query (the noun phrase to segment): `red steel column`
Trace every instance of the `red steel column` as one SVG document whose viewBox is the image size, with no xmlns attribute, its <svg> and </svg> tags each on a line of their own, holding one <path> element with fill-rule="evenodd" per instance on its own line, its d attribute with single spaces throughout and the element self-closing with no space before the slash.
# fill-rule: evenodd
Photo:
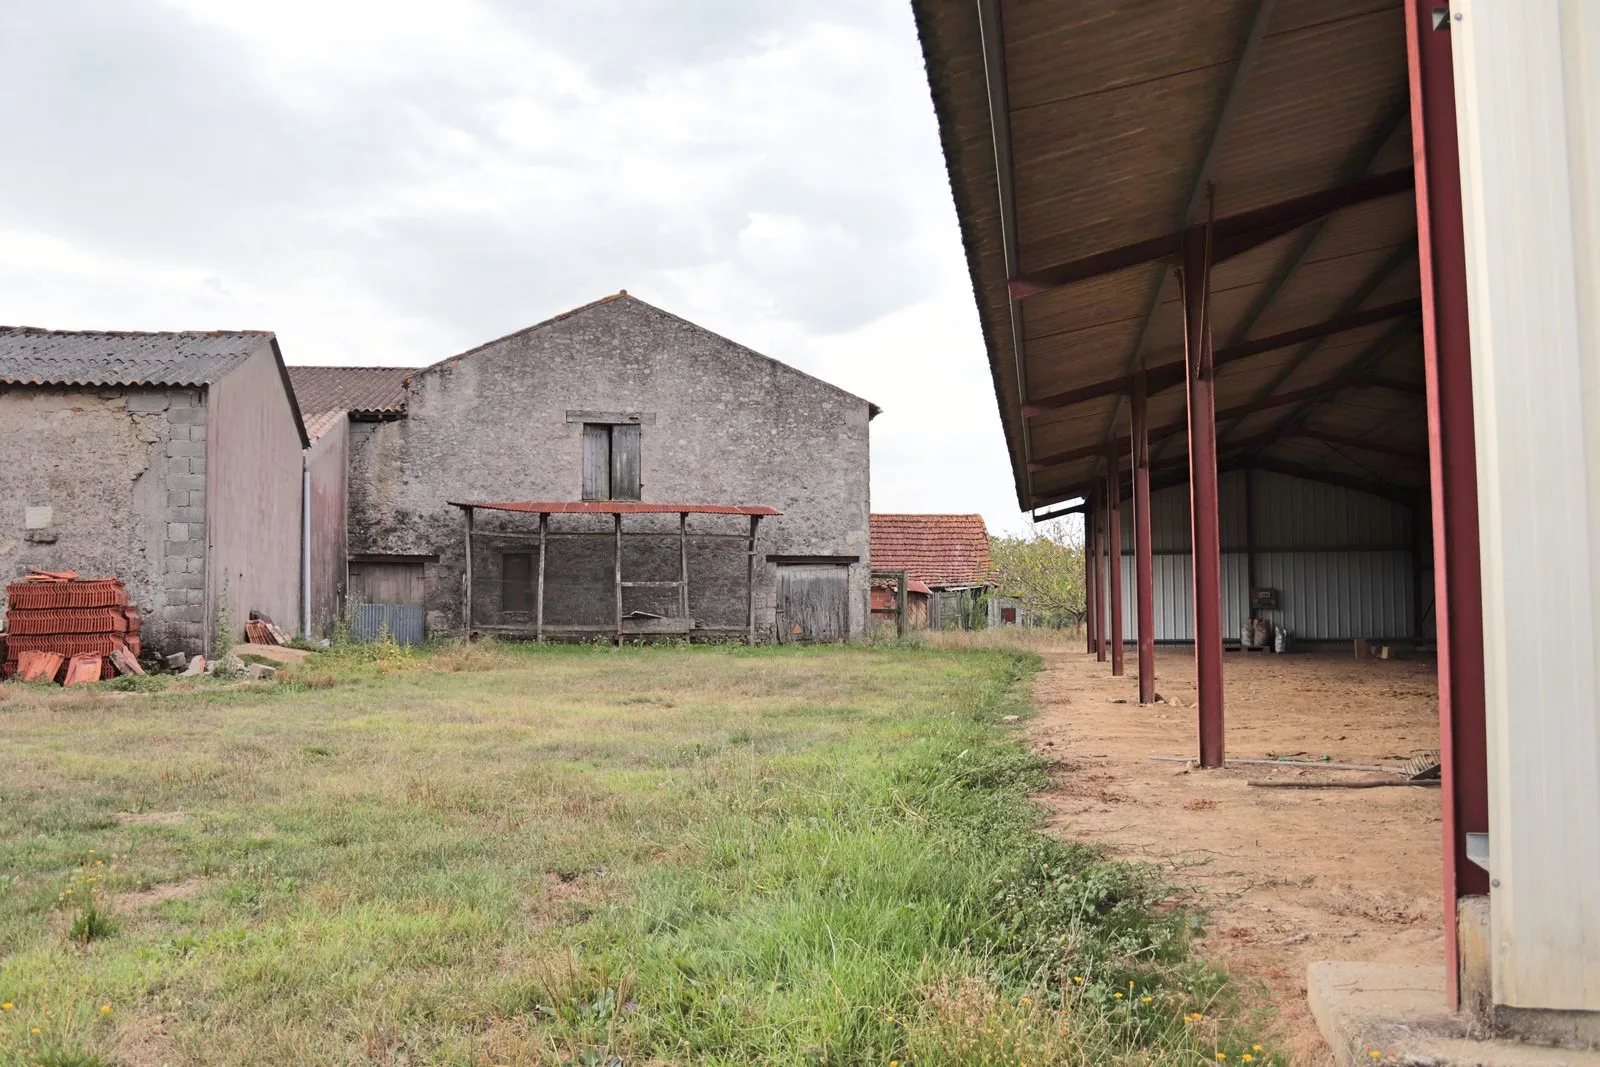
<svg viewBox="0 0 1600 1067">
<path fill-rule="evenodd" d="M 1434 0 L 1406 0 L 1406 28 L 1416 189 L 1430 457 L 1442 772 L 1443 885 L 1448 999 L 1452 1009 L 1459 1007 L 1457 899 L 1490 892 L 1487 874 L 1466 858 L 1465 834 L 1488 831 L 1488 786 L 1478 514 L 1462 196 L 1449 28 L 1433 30 Z"/>
<path fill-rule="evenodd" d="M 1086 653 L 1096 652 L 1098 637 L 1098 573 L 1096 557 L 1096 507 L 1092 492 L 1086 502 L 1086 509 L 1084 515 L 1085 542 L 1084 547 L 1085 579 L 1085 627 L 1087 643 Z"/>
<path fill-rule="evenodd" d="M 1114 440 L 1107 451 L 1107 542 L 1111 660 L 1113 677 L 1122 677 L 1125 672 L 1125 660 L 1122 591 L 1122 534 L 1120 520 L 1120 457 Z"/>
<path fill-rule="evenodd" d="M 1097 482 L 1096 493 L 1102 505 L 1096 509 L 1096 533 L 1095 576 L 1097 605 L 1096 616 L 1096 660 L 1102 663 L 1107 659 L 1108 643 L 1108 625 L 1107 618 L 1109 603 L 1105 562 L 1108 542 L 1106 516 L 1104 504 L 1104 487 Z"/>
<path fill-rule="evenodd" d="M 1152 536 L 1151 532 L 1147 403 L 1145 374 L 1142 369 L 1135 376 L 1132 400 L 1131 431 L 1135 560 L 1135 588 L 1138 642 L 1139 699 L 1141 704 L 1152 704 L 1155 698 L 1154 626 Z"/>
<path fill-rule="evenodd" d="M 1200 766 L 1211 769 L 1223 766 L 1225 758 L 1222 663 L 1223 657 L 1220 558 L 1219 492 L 1215 416 L 1214 373 L 1210 317 L 1210 243 L 1208 230 L 1194 229 L 1186 239 L 1180 276 L 1185 320 L 1191 507 L 1195 655 L 1198 705 Z"/>
</svg>

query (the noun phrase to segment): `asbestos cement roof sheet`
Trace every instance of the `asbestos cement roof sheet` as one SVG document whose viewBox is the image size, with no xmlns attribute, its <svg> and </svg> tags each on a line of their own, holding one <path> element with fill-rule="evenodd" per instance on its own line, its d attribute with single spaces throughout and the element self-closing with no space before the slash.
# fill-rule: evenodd
<svg viewBox="0 0 1600 1067">
<path fill-rule="evenodd" d="M 15 385 L 102 386 L 204 386 L 221 379 L 275 339 L 272 333 L 264 331 L 166 332 L 62 331 L 25 327 L 0 327 L 0 383 Z"/>
</svg>

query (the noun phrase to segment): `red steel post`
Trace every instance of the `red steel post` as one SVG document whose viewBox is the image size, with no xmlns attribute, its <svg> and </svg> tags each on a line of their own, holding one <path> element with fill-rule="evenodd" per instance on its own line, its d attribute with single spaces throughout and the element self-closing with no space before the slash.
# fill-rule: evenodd
<svg viewBox="0 0 1600 1067">
<path fill-rule="evenodd" d="M 1448 999 L 1452 1009 L 1459 1007 L 1459 965 L 1456 909 L 1459 896 L 1489 893 L 1489 875 L 1466 858 L 1466 833 L 1488 831 L 1488 783 L 1478 511 L 1462 197 L 1449 24 L 1434 30 L 1435 0 L 1407 0 L 1405 8 L 1422 302 L 1430 461 L 1442 782 L 1443 885 Z"/>
<path fill-rule="evenodd" d="M 1095 582 L 1097 607 L 1096 614 L 1096 658 L 1098 662 L 1106 662 L 1108 648 L 1108 625 L 1107 618 L 1109 602 L 1105 561 L 1107 552 L 1107 529 L 1104 488 L 1097 483 L 1097 494 L 1101 505 L 1096 510 Z"/>
<path fill-rule="evenodd" d="M 1122 535 L 1120 519 L 1120 458 L 1114 438 L 1107 451 L 1107 543 L 1110 626 L 1109 630 L 1112 674 L 1115 678 L 1125 674 L 1125 659 L 1122 590 Z"/>
<path fill-rule="evenodd" d="M 1214 372 L 1210 316 L 1210 234 L 1196 228 L 1186 239 L 1180 276 L 1185 323 L 1191 507 L 1192 568 L 1200 766 L 1207 768 L 1223 767 L 1225 759 L 1222 664 L 1223 657 L 1220 558 L 1219 491 L 1215 417 Z"/>
<path fill-rule="evenodd" d="M 1096 506 L 1092 493 L 1085 503 L 1084 521 L 1085 611 L 1086 653 L 1096 652 L 1098 637 L 1098 589 L 1096 557 Z"/>
<path fill-rule="evenodd" d="M 1153 560 L 1150 509 L 1150 481 L 1146 384 L 1144 371 L 1140 370 L 1134 377 L 1130 436 L 1132 456 L 1134 545 L 1135 549 L 1135 589 L 1138 643 L 1139 700 L 1141 704 L 1153 704 L 1156 693 L 1153 590 Z"/>
</svg>

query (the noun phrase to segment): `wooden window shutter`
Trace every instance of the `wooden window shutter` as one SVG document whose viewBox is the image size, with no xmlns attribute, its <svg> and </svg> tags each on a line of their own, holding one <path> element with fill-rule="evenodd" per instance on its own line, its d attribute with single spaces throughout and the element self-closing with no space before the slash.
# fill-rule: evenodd
<svg viewBox="0 0 1600 1067">
<path fill-rule="evenodd" d="M 604 424 L 585 423 L 583 427 L 582 500 L 611 500 L 611 427 Z"/>
<path fill-rule="evenodd" d="M 641 426 L 634 424 L 618 424 L 610 427 L 611 434 L 610 481 L 611 499 L 636 501 L 641 499 L 641 451 L 642 439 Z"/>
</svg>

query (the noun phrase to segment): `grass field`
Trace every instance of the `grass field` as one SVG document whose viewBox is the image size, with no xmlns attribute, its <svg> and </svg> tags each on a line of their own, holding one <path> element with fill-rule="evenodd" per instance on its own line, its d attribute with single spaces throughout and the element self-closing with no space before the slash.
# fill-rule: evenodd
<svg viewBox="0 0 1600 1067">
<path fill-rule="evenodd" d="M 0 689 L 0 1066 L 193 1064 L 1000 1064 L 1270 1062 L 1270 1051 L 1251 1050 L 1247 1021 L 1228 1021 L 1222 980 L 1186 957 L 1190 920 L 1149 873 L 1037 835 L 1028 795 L 1044 774 L 1001 718 L 1025 713 L 1032 654 L 995 649 L 452 647 L 416 652 L 372 645 L 318 656 L 278 683 L 150 694 Z"/>
</svg>

